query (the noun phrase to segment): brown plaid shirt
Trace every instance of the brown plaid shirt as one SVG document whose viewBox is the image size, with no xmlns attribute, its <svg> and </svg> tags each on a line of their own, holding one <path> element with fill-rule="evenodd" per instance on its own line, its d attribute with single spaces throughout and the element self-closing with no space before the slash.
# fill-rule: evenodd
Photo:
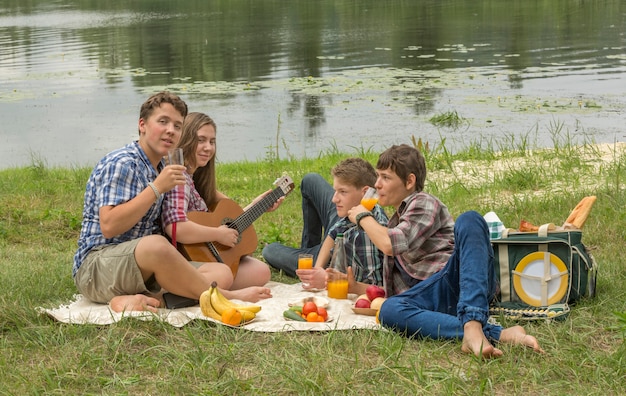
<svg viewBox="0 0 626 396">
<path fill-rule="evenodd" d="M 384 270 L 384 283 L 388 296 L 398 294 L 408 289 L 420 281 L 441 270 L 446 264 L 454 249 L 454 221 L 447 208 L 439 199 L 427 193 L 421 192 L 412 194 L 405 199 L 389 221 L 388 228 L 388 234 L 391 240 L 394 255 L 385 257 L 383 266 Z"/>
</svg>

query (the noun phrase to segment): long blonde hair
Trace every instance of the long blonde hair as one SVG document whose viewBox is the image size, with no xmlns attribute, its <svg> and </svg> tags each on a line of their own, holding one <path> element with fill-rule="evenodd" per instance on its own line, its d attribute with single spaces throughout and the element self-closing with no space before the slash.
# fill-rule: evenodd
<svg viewBox="0 0 626 396">
<path fill-rule="evenodd" d="M 215 169 L 215 158 L 217 153 L 215 153 L 206 166 L 197 168 L 196 159 L 196 152 L 199 140 L 197 134 L 198 130 L 206 125 L 211 125 L 217 132 L 217 127 L 213 119 L 204 113 L 192 112 L 187 115 L 184 120 L 181 137 L 178 146 L 183 149 L 183 154 L 187 168 L 196 168 L 193 177 L 194 184 L 200 195 L 204 200 L 209 208 L 213 207 L 217 202 L 216 195 L 217 191 Z"/>
</svg>

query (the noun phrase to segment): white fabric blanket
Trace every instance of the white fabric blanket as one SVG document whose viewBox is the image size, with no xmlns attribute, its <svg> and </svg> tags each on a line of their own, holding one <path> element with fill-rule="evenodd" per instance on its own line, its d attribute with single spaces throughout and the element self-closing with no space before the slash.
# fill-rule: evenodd
<svg viewBox="0 0 626 396">
<path fill-rule="evenodd" d="M 266 286 L 272 290 L 273 297 L 259 302 L 262 308 L 253 321 L 240 327 L 251 331 L 268 332 L 297 331 L 318 331 L 360 329 L 381 329 L 382 327 L 376 324 L 375 317 L 356 314 L 351 309 L 357 296 L 350 294 L 348 300 L 340 300 L 327 298 L 326 290 L 316 293 L 304 291 L 299 283 L 291 285 L 275 282 L 269 282 Z M 223 324 L 206 317 L 202 314 L 199 306 L 172 310 L 168 309 L 159 309 L 159 313 L 141 312 L 130 312 L 118 313 L 111 310 L 108 305 L 94 303 L 86 299 L 81 295 L 75 295 L 74 301 L 56 308 L 49 309 L 41 307 L 36 309 L 41 313 L 46 314 L 63 323 L 107 325 L 128 317 L 144 320 L 163 320 L 176 327 L 182 327 L 194 319 L 205 320 Z M 330 321 L 323 323 L 314 323 L 291 321 L 285 319 L 282 314 L 288 308 L 290 303 L 295 303 L 308 296 L 316 296 L 325 298 L 330 302 L 327 309 Z"/>
</svg>

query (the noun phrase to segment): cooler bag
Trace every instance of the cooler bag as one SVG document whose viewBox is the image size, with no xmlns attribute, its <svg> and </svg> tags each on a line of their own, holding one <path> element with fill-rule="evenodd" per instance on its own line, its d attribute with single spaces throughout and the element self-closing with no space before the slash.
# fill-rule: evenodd
<svg viewBox="0 0 626 396">
<path fill-rule="evenodd" d="M 547 224 L 541 226 L 537 232 L 504 232 L 501 239 L 492 240 L 497 278 L 499 282 L 499 292 L 495 302 L 496 312 L 508 314 L 511 309 L 518 311 L 515 315 L 529 318 L 535 315 L 551 317 L 569 313 L 568 304 L 572 304 L 584 297 L 595 297 L 597 264 L 582 242 L 582 230 L 564 230 L 548 231 L 555 226 Z"/>
</svg>

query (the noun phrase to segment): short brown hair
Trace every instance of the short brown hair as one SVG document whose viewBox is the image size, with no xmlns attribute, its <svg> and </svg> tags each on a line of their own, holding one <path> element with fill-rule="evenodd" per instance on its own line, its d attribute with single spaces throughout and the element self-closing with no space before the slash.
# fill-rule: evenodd
<svg viewBox="0 0 626 396">
<path fill-rule="evenodd" d="M 152 115 L 153 111 L 164 103 L 169 103 L 181 114 L 183 118 L 187 116 L 188 108 L 185 102 L 178 96 L 168 91 L 161 91 L 149 97 L 141 106 L 140 111 L 139 118 L 146 120 Z"/>
<path fill-rule="evenodd" d="M 394 145 L 389 148 L 380 154 L 376 167 L 379 170 L 383 170 L 390 169 L 397 174 L 404 183 L 408 182 L 408 177 L 411 173 L 415 175 L 415 191 L 420 192 L 423 190 L 427 172 L 426 169 L 425 159 L 422 153 L 416 148 L 403 143 L 402 145 Z"/>
<path fill-rule="evenodd" d="M 342 161 L 334 167 L 331 171 L 332 176 L 339 179 L 343 182 L 353 186 L 357 188 L 361 188 L 365 186 L 369 186 L 374 187 L 377 177 L 374 167 L 370 163 L 363 159 L 359 158 L 349 158 Z"/>
</svg>

